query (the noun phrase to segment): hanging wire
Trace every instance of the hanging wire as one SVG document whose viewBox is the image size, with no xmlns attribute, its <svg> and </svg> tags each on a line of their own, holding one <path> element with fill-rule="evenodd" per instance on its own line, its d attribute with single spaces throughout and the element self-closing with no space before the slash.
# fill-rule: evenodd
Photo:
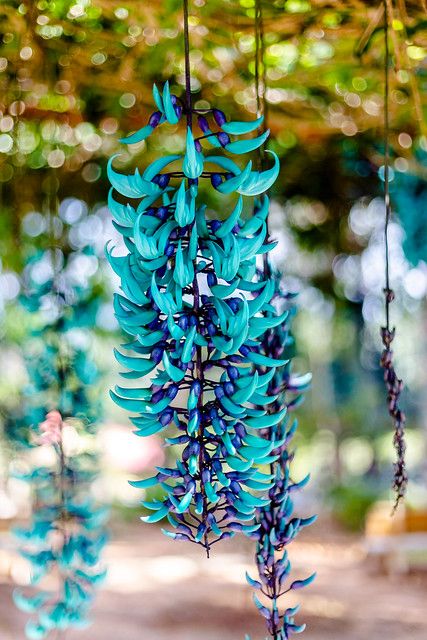
<svg viewBox="0 0 427 640">
<path fill-rule="evenodd" d="M 188 0 L 183 0 L 183 18 L 184 40 L 185 62 L 185 91 L 186 95 L 185 104 L 185 109 L 187 120 L 187 127 L 192 131 L 193 121 L 193 111 L 191 91 L 190 41 L 189 32 L 189 5 Z M 202 353 L 202 347 L 196 344 L 196 371 L 197 379 L 200 381 L 202 390 L 198 398 L 198 408 L 202 413 L 204 400 L 203 390 L 205 382 Z M 201 300 L 199 284 L 197 274 L 197 270 L 195 270 L 194 277 L 192 284 L 193 290 L 193 305 L 195 313 L 199 314 L 201 306 Z M 206 445 L 205 441 L 203 424 L 201 423 L 200 429 L 198 435 L 198 439 L 200 447 L 199 458 L 199 466 L 201 477 L 204 464 L 204 453 Z M 204 482 L 200 481 L 200 488 L 203 507 L 202 518 L 207 518 L 208 512 L 208 501 Z M 210 556 L 210 547 L 208 535 L 206 532 L 204 538 L 204 545 L 208 559 Z M 195 219 L 193 226 L 197 224 Z"/>
<path fill-rule="evenodd" d="M 384 290 L 385 304 L 385 326 L 381 327 L 381 337 L 384 348 L 381 357 L 381 365 L 384 370 L 384 378 L 387 392 L 388 410 L 394 425 L 394 434 L 393 443 L 396 454 L 396 461 L 394 465 L 394 473 L 393 488 L 395 492 L 395 500 L 392 513 L 394 513 L 405 495 L 408 481 L 405 457 L 406 448 L 405 435 L 405 415 L 398 404 L 403 385 L 402 380 L 398 378 L 394 367 L 393 356 L 391 345 L 395 337 L 395 328 L 390 326 L 390 308 L 395 296 L 390 284 L 390 264 L 389 227 L 391 216 L 391 209 L 389 183 L 390 171 L 390 114 L 389 110 L 390 72 L 389 21 L 388 0 L 384 0 L 384 10 L 385 22 L 384 29 L 385 51 L 384 76 L 384 191 L 385 213 L 384 235 L 385 249 L 385 286 Z"/>
<path fill-rule="evenodd" d="M 255 70 L 254 74 L 255 78 L 255 89 L 257 113 L 257 118 L 263 116 L 263 121 L 258 133 L 261 134 L 267 130 L 267 122 L 268 110 L 266 96 L 267 84 L 267 80 L 265 58 L 265 49 L 264 26 L 262 0 L 255 0 Z M 265 170 L 265 143 L 258 150 L 258 170 Z M 266 276 L 271 276 L 271 266 L 266 252 L 263 256 L 263 269 Z M 266 222 L 267 228 L 267 234 L 269 234 L 269 221 L 267 216 Z"/>
<path fill-rule="evenodd" d="M 192 108 L 191 85 L 190 55 L 189 25 L 189 13 L 188 0 L 183 0 L 183 12 L 184 34 L 185 65 L 185 80 L 186 102 L 186 107 L 187 123 L 188 127 L 192 128 Z"/>
<path fill-rule="evenodd" d="M 255 0 L 255 69 L 254 73 L 255 77 L 255 89 L 257 118 L 264 116 L 262 125 L 259 128 L 259 134 L 265 133 L 267 126 L 266 76 L 265 53 L 264 25 L 262 4 L 261 0 Z M 258 162 L 260 171 L 265 168 L 265 161 L 264 144 L 258 150 Z"/>
</svg>

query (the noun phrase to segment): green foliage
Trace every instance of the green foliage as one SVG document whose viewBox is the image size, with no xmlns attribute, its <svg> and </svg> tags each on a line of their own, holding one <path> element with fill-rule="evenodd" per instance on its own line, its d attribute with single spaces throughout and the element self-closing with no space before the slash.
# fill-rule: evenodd
<svg viewBox="0 0 427 640">
<path fill-rule="evenodd" d="M 330 489 L 329 494 L 334 515 L 343 526 L 355 531 L 359 531 L 363 530 L 366 515 L 369 509 L 378 498 L 378 488 L 362 482 L 359 479 L 352 482 L 350 481 L 342 484 L 338 484 Z"/>
</svg>

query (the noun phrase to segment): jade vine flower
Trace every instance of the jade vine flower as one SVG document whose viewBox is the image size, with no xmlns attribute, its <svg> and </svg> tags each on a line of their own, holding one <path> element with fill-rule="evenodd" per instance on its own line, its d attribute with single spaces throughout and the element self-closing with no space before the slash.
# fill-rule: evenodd
<svg viewBox="0 0 427 640">
<path fill-rule="evenodd" d="M 289 446 L 297 427 L 297 420 L 289 421 L 289 412 L 299 405 L 302 400 L 302 393 L 310 383 L 311 374 L 297 376 L 292 373 L 291 362 L 294 341 L 290 329 L 290 322 L 295 309 L 290 302 L 292 295 L 283 291 L 280 285 L 280 273 L 272 271 L 272 276 L 276 284 L 273 304 L 280 312 L 289 307 L 289 314 L 282 324 L 266 332 L 262 341 L 262 353 L 276 359 L 286 357 L 286 364 L 278 368 L 268 386 L 268 411 L 274 414 L 286 412 L 282 420 L 262 433 L 267 442 L 281 442 L 279 449 L 271 453 L 277 453 L 277 459 L 270 464 L 270 470 L 273 477 L 273 485 L 268 494 L 269 502 L 267 506 L 259 508 L 257 512 L 257 521 L 260 525 L 255 557 L 258 573 L 258 579 L 253 579 L 247 574 L 247 582 L 258 591 L 266 605 L 254 593 L 254 602 L 261 614 L 266 618 L 268 631 L 274 640 L 287 640 L 292 633 L 301 633 L 306 625 L 297 625 L 293 618 L 299 607 L 280 610 L 280 600 L 287 592 L 304 587 L 313 581 L 315 574 L 303 580 L 294 580 L 288 584 L 291 568 L 291 564 L 285 547 L 294 539 L 300 530 L 315 521 L 316 517 L 298 518 L 293 515 L 293 507 L 292 494 L 303 487 L 309 481 L 309 475 L 298 483 L 292 480 L 290 474 L 290 465 L 294 456 Z"/>
<path fill-rule="evenodd" d="M 121 293 L 115 294 L 115 312 L 121 327 L 131 339 L 115 356 L 124 369 L 123 378 L 136 381 L 151 375 L 150 383 L 131 388 L 119 386 L 110 394 L 119 406 L 135 415 L 131 419 L 139 437 L 167 431 L 165 442 L 179 452 L 176 464 L 158 469 L 155 476 L 130 483 L 141 489 L 157 485 L 163 490 L 163 498 L 141 503 L 152 513 L 142 518 L 146 523 L 167 519 L 172 528 L 164 531 L 168 536 L 202 545 L 208 552 L 211 545 L 238 532 L 257 538 L 261 524 L 255 522 L 257 508 L 268 506 L 273 477 L 263 468 L 277 459 L 285 437 L 267 442 L 261 432 L 281 422 L 287 409 L 269 413 L 269 383 L 286 360 L 262 353 L 262 340 L 266 331 L 281 324 L 286 314 L 276 314 L 270 304 L 276 287 L 273 279 L 258 276 L 256 260 L 275 246 L 268 242 L 266 223 L 269 201 L 264 193 L 274 183 L 279 171 L 278 157 L 272 152 L 273 167 L 261 172 L 252 170 L 251 160 L 242 169 L 227 154 L 245 154 L 261 146 L 269 132 L 251 139 L 238 138 L 256 130 L 262 122 L 229 122 L 221 110 L 187 111 L 165 83 L 162 93 L 154 86 L 153 94 L 158 110 L 150 116 L 147 126 L 122 141 L 129 145 L 142 141 L 162 124 L 176 125 L 186 116 L 187 123 L 196 117 L 200 135 L 195 137 L 192 127 L 187 125 L 185 154 L 161 157 L 149 165 L 142 174 L 137 170 L 128 176 L 115 171 L 112 157 L 107 167 L 111 185 L 109 205 L 116 227 L 122 235 L 129 254 L 119 258 L 107 247 L 108 258 L 121 283 Z M 232 210 L 225 221 L 208 218 L 198 190 L 204 180 L 210 189 L 224 196 L 224 208 L 232 201 Z M 247 198 L 254 198 L 254 215 L 245 220 L 244 205 Z M 204 154 L 202 144 L 216 148 L 215 155 Z"/>
<path fill-rule="evenodd" d="M 53 251 L 38 252 L 29 262 L 24 272 L 24 287 L 26 292 L 21 301 L 39 320 L 38 327 L 26 344 L 29 383 L 25 391 L 22 413 L 18 418 L 18 428 L 14 430 L 16 442 L 24 449 L 47 447 L 53 451 L 52 463 L 35 466 L 28 472 L 15 475 L 31 486 L 33 501 L 32 520 L 27 528 L 14 528 L 21 555 L 31 563 L 31 589 L 16 589 L 13 600 L 20 609 L 34 615 L 26 625 L 26 637 L 30 640 L 40 640 L 70 628 L 84 628 L 88 623 L 87 617 L 97 588 L 106 574 L 100 563 L 100 556 L 107 539 L 104 523 L 108 514 L 107 509 L 98 506 L 90 494 L 90 487 L 98 472 L 97 458 L 90 443 L 77 452 L 68 452 L 64 434 L 67 427 L 83 437 L 82 443 L 96 432 L 94 417 L 99 417 L 98 408 L 91 398 L 90 388 L 99 376 L 96 366 L 84 349 L 76 345 L 76 329 L 80 332 L 92 325 L 95 301 L 90 286 L 82 289 L 67 278 L 67 265 L 72 256 L 65 257 L 60 276 L 54 277 L 55 268 L 47 269 L 52 274 L 42 284 L 39 278 L 31 276 L 52 263 Z M 42 581 L 48 573 L 57 584 L 56 588 L 44 589 Z M 45 309 L 51 310 L 48 318 L 44 313 Z"/>
</svg>

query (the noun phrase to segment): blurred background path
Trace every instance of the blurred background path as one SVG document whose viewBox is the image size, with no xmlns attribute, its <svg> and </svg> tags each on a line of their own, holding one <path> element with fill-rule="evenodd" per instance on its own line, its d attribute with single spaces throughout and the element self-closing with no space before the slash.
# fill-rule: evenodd
<svg viewBox="0 0 427 640">
<path fill-rule="evenodd" d="M 243 640 L 245 633 L 250 633 L 252 640 L 260 640 L 265 637 L 263 624 L 251 601 L 251 589 L 242 583 L 245 570 L 251 571 L 251 543 L 234 540 L 216 548 L 211 559 L 205 559 L 197 547 L 193 549 L 165 538 L 157 528 L 128 524 L 115 530 L 107 555 L 109 576 L 94 608 L 92 627 L 82 632 L 67 633 L 64 640 L 186 640 Z M 308 589 L 297 593 L 290 602 L 302 601 L 302 608 L 298 619 L 308 623 L 305 639 L 311 640 L 425 640 L 427 636 L 426 604 L 427 574 L 419 573 L 389 576 L 379 572 L 376 563 L 367 559 L 362 540 L 359 536 L 340 532 L 332 525 L 320 523 L 294 543 L 291 553 L 296 575 L 305 576 L 314 565 L 318 571 L 317 581 Z M 26 616 L 16 611 L 11 602 L 11 584 L 3 579 L 0 588 L 0 640 L 22 640 Z"/>
</svg>

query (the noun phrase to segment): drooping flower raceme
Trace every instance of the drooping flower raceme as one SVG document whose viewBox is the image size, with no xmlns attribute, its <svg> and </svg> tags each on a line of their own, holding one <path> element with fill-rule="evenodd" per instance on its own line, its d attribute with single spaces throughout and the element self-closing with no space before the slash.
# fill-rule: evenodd
<svg viewBox="0 0 427 640">
<path fill-rule="evenodd" d="M 16 442 L 24 448 L 32 466 L 28 471 L 16 471 L 16 476 L 30 484 L 33 498 L 32 519 L 28 527 L 15 528 L 14 532 L 20 544 L 20 553 L 31 563 L 31 588 L 15 589 L 14 600 L 19 608 L 33 615 L 26 626 L 26 637 L 30 640 L 39 640 L 68 629 L 84 627 L 95 592 L 105 573 L 100 564 L 100 554 L 107 540 L 105 529 L 106 509 L 98 506 L 91 496 L 90 487 L 97 475 L 98 467 L 93 438 L 95 431 L 93 416 L 97 411 L 90 394 L 90 387 L 98 376 L 97 368 L 79 344 L 86 321 L 92 325 L 92 292 L 73 285 L 67 277 L 67 260 L 60 277 L 53 277 L 54 269 L 49 269 L 54 253 L 47 250 L 36 255 L 25 269 L 27 294 L 22 298 L 26 306 L 41 320 L 26 345 L 29 383 L 25 393 L 18 429 L 14 430 Z M 51 275 L 41 284 L 40 273 Z M 43 582 L 48 575 L 50 582 L 45 590 Z M 47 448 L 52 455 L 43 455 Z"/>
<path fill-rule="evenodd" d="M 270 250 L 265 223 L 269 201 L 263 193 L 272 185 L 279 172 L 278 158 L 273 154 L 273 168 L 261 172 L 253 171 L 250 161 L 241 169 L 226 153 L 241 155 L 262 145 L 269 132 L 252 139 L 231 139 L 254 131 L 262 122 L 228 122 L 221 111 L 214 109 L 196 117 L 201 136 L 195 137 L 192 127 L 187 125 L 185 154 L 158 158 L 141 174 L 124 175 L 115 171 L 112 158 L 107 169 L 112 186 L 108 203 L 116 226 L 122 235 L 129 254 L 118 258 L 108 249 L 109 261 L 120 278 L 122 292 L 115 296 L 115 312 L 122 329 L 132 337 L 124 352 L 116 352 L 117 361 L 127 369 L 122 376 L 135 381 L 150 375 L 150 381 L 131 388 L 117 387 L 111 395 L 118 405 L 136 415 L 131 418 L 139 437 L 168 430 L 166 443 L 178 449 L 178 458 L 174 466 L 158 468 L 155 476 L 131 483 L 142 489 L 159 484 L 164 493 L 162 499 L 142 503 L 151 513 L 142 519 L 152 523 L 167 518 L 173 529 L 165 532 L 176 539 L 198 543 L 208 549 L 215 542 L 240 532 L 257 537 L 258 524 L 254 523 L 256 509 L 268 505 L 267 491 L 271 488 L 271 475 L 260 468 L 276 459 L 281 440 L 268 442 L 261 435 L 262 430 L 281 422 L 286 409 L 271 414 L 264 408 L 268 403 L 269 384 L 282 360 L 262 353 L 261 341 L 265 331 L 280 324 L 285 316 L 277 315 L 270 304 L 274 291 L 274 280 L 257 277 L 256 258 Z M 159 110 L 151 115 L 147 126 L 124 140 L 127 145 L 142 141 L 164 122 L 175 125 L 186 115 L 188 125 L 197 111 L 185 112 L 166 82 L 162 94 L 154 87 L 154 99 Z M 226 220 L 209 219 L 199 189 L 204 181 L 218 194 L 223 194 L 225 204 L 234 201 Z M 202 143 L 218 148 L 214 155 L 203 155 Z M 251 218 L 244 220 L 245 201 L 255 210 Z"/>
<path fill-rule="evenodd" d="M 104 509 L 96 508 L 88 493 L 88 488 L 94 477 L 94 470 L 81 456 L 67 455 L 63 435 L 68 426 L 58 411 L 51 411 L 40 426 L 40 446 L 52 447 L 56 454 L 57 463 L 54 467 L 40 466 L 27 473 L 20 474 L 20 478 L 32 484 L 34 502 L 33 518 L 29 528 L 15 528 L 14 532 L 20 543 L 20 554 L 32 564 L 32 586 L 38 585 L 47 574 L 52 574 L 59 582 L 58 589 L 40 589 L 36 592 L 19 589 L 14 590 L 14 603 L 24 611 L 35 616 L 26 624 L 26 637 L 30 640 L 38 640 L 48 637 L 50 633 L 73 628 L 85 628 L 88 623 L 87 617 L 97 588 L 104 578 L 106 572 L 99 567 L 99 556 L 107 540 L 104 528 L 106 514 Z"/>
<path fill-rule="evenodd" d="M 257 521 L 260 525 L 255 558 L 259 577 L 255 579 L 247 574 L 247 582 L 258 591 L 258 595 L 254 594 L 254 601 L 259 611 L 266 618 L 269 635 L 275 640 L 287 640 L 292 633 L 298 633 L 304 631 L 305 625 L 297 625 L 293 617 L 299 608 L 281 608 L 281 598 L 289 591 L 301 588 L 311 583 L 315 574 L 306 579 L 289 581 L 291 568 L 286 547 L 296 536 L 301 528 L 310 525 L 316 517 L 298 518 L 293 515 L 293 507 L 292 494 L 307 483 L 309 476 L 298 482 L 292 481 L 290 474 L 290 466 L 293 456 L 289 446 L 297 427 L 297 420 L 290 421 L 288 412 L 298 406 L 302 399 L 302 391 L 310 384 L 311 374 L 298 376 L 292 373 L 291 366 L 294 340 L 290 331 L 290 321 L 295 310 L 290 301 L 292 296 L 282 290 L 280 283 L 280 273 L 272 271 L 272 276 L 276 284 L 274 306 L 280 310 L 289 309 L 289 315 L 283 323 L 266 332 L 262 341 L 262 353 L 276 359 L 286 358 L 286 365 L 278 367 L 268 387 L 269 406 L 268 411 L 275 414 L 287 411 L 282 420 L 262 433 L 266 440 L 281 443 L 277 452 L 277 459 L 270 464 L 271 474 L 274 478 L 273 485 L 268 494 L 269 500 L 268 505 L 257 510 Z"/>
</svg>

